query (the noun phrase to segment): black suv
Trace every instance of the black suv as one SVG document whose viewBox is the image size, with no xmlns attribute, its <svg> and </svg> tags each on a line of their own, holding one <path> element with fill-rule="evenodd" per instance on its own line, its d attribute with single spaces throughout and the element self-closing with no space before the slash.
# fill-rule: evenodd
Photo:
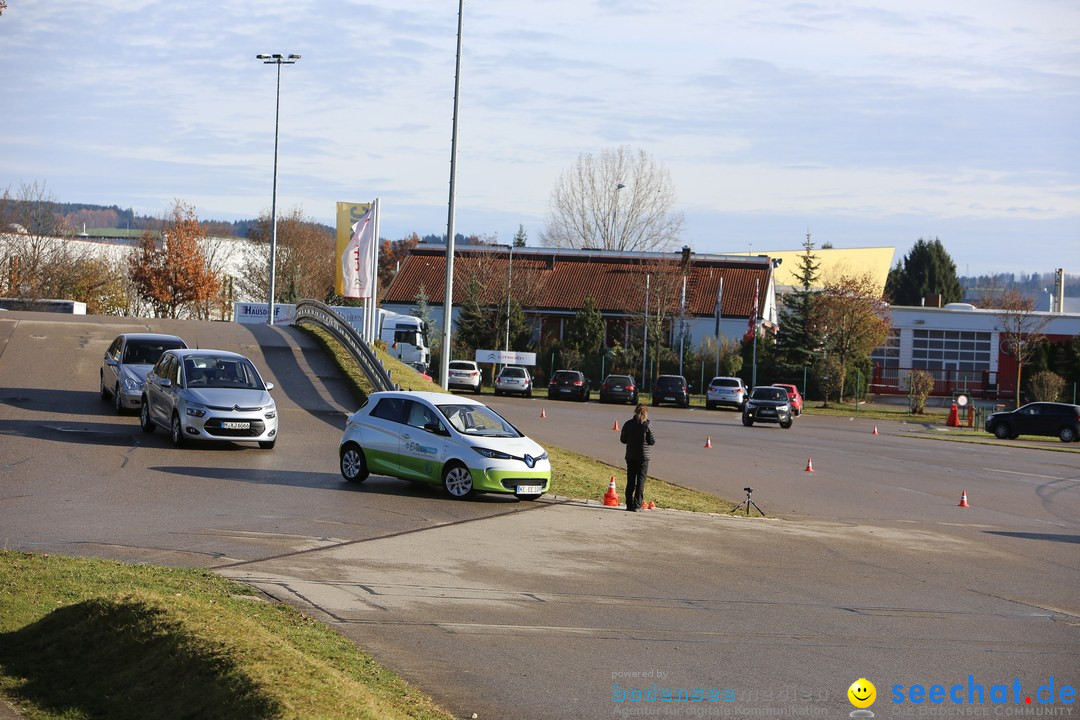
<svg viewBox="0 0 1080 720">
<path fill-rule="evenodd" d="M 992 433 L 999 439 L 1013 439 L 1021 435 L 1057 436 L 1062 442 L 1068 443 L 1080 440 L 1080 406 L 1070 404 L 1049 402 L 1032 402 L 1010 412 L 1000 412 L 987 415 L 984 426 L 986 431 Z"/>
<path fill-rule="evenodd" d="M 582 402 L 589 401 L 590 387 L 588 380 L 581 371 L 559 370 L 552 377 L 548 386 L 548 399 L 575 399 Z"/>
<path fill-rule="evenodd" d="M 660 375 L 654 382 L 652 389 L 652 406 L 658 406 L 662 403 L 671 403 L 683 407 L 689 407 L 689 391 L 686 379 L 680 375 Z"/>
<path fill-rule="evenodd" d="M 773 386 L 759 386 L 752 389 L 743 410 L 742 419 L 743 425 L 748 427 L 757 422 L 763 422 L 778 423 L 782 428 L 787 429 L 791 427 L 793 423 L 792 407 L 787 392 L 784 388 Z"/>
</svg>

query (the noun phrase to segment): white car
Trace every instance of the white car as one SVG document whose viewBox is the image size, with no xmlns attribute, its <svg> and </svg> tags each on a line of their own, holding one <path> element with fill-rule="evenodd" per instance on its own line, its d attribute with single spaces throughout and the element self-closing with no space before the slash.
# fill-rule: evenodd
<svg viewBox="0 0 1080 720">
<path fill-rule="evenodd" d="M 533 381 L 527 368 L 515 366 L 506 366 L 494 380 L 494 391 L 496 395 L 505 394 L 520 394 L 526 397 L 532 397 Z"/>
<path fill-rule="evenodd" d="M 274 384 L 264 381 L 250 360 L 240 354 L 219 350 L 184 350 L 166 350 L 146 377 L 142 398 L 140 421 L 144 433 L 152 433 L 159 426 L 170 431 L 173 443 L 179 446 L 190 440 L 257 442 L 262 449 L 273 449 L 278 435 L 278 418 L 275 402 L 269 393 Z"/>
<path fill-rule="evenodd" d="M 709 383 L 706 394 L 706 409 L 712 409 L 719 406 L 732 407 L 740 411 L 744 409 L 750 393 L 740 377 L 719 376 L 713 378 Z"/>
<path fill-rule="evenodd" d="M 475 361 L 450 361 L 448 365 L 447 384 L 448 389 L 466 389 L 477 393 L 481 391 L 482 381 L 481 373 Z"/>
<path fill-rule="evenodd" d="M 355 483 L 363 482 L 371 473 L 442 486 L 451 497 L 462 499 L 476 492 L 512 494 L 523 500 L 535 500 L 549 490 L 551 476 L 551 465 L 546 451 L 494 411 L 476 400 L 446 393 L 389 391 L 372 393 L 363 406 L 349 417 L 339 445 L 339 467 L 344 480 Z"/>
</svg>

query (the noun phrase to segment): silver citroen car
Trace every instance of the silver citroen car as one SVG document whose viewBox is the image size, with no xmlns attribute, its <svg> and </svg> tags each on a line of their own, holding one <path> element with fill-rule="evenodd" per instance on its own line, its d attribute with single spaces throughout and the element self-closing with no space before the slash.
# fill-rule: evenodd
<svg viewBox="0 0 1080 720">
<path fill-rule="evenodd" d="M 277 405 L 269 393 L 274 384 L 264 381 L 250 360 L 242 355 L 227 351 L 203 349 L 167 350 L 147 375 L 142 396 L 140 420 L 143 431 L 150 434 L 159 426 L 169 431 L 173 443 L 178 446 L 189 440 L 256 442 L 264 449 L 273 449 L 278 433 Z"/>
</svg>

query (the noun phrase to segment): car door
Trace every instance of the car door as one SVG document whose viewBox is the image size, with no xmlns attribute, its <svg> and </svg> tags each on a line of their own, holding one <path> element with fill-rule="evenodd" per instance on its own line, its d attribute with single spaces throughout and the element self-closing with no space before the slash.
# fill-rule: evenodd
<svg viewBox="0 0 1080 720">
<path fill-rule="evenodd" d="M 447 434 L 437 412 L 426 404 L 416 400 L 405 400 L 404 417 L 405 421 L 399 439 L 399 449 L 401 476 L 407 479 L 435 483 L 441 482 L 441 470 L 442 462 L 446 455 Z"/>
<path fill-rule="evenodd" d="M 362 443 L 369 469 L 372 473 L 403 477 L 399 455 L 399 440 L 404 428 L 402 421 L 406 400 L 399 397 L 385 397 L 380 399 L 369 415 L 362 429 Z"/>
<path fill-rule="evenodd" d="M 123 344 L 124 336 L 118 336 L 106 351 L 103 362 L 102 383 L 105 388 L 111 392 L 115 390 L 119 380 L 119 361 L 122 356 Z"/>
<path fill-rule="evenodd" d="M 162 381 L 169 378 L 170 366 L 175 364 L 175 357 L 169 354 L 163 354 L 147 376 L 144 386 L 144 392 L 146 396 L 146 412 L 151 421 L 162 422 L 163 412 L 163 407 L 167 401 L 162 385 Z"/>
</svg>

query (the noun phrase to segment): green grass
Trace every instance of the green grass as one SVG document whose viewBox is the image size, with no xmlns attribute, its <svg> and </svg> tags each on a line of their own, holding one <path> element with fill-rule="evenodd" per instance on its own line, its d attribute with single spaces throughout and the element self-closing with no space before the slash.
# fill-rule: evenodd
<svg viewBox="0 0 1080 720">
<path fill-rule="evenodd" d="M 76 720 L 98 718 L 117 720 L 184 717 L 244 719 L 269 718 L 408 718 L 449 720 L 452 716 L 332 630 L 286 605 L 262 602 L 252 589 L 204 571 L 0 550 L 0 689 L 27 718 Z"/>
</svg>

